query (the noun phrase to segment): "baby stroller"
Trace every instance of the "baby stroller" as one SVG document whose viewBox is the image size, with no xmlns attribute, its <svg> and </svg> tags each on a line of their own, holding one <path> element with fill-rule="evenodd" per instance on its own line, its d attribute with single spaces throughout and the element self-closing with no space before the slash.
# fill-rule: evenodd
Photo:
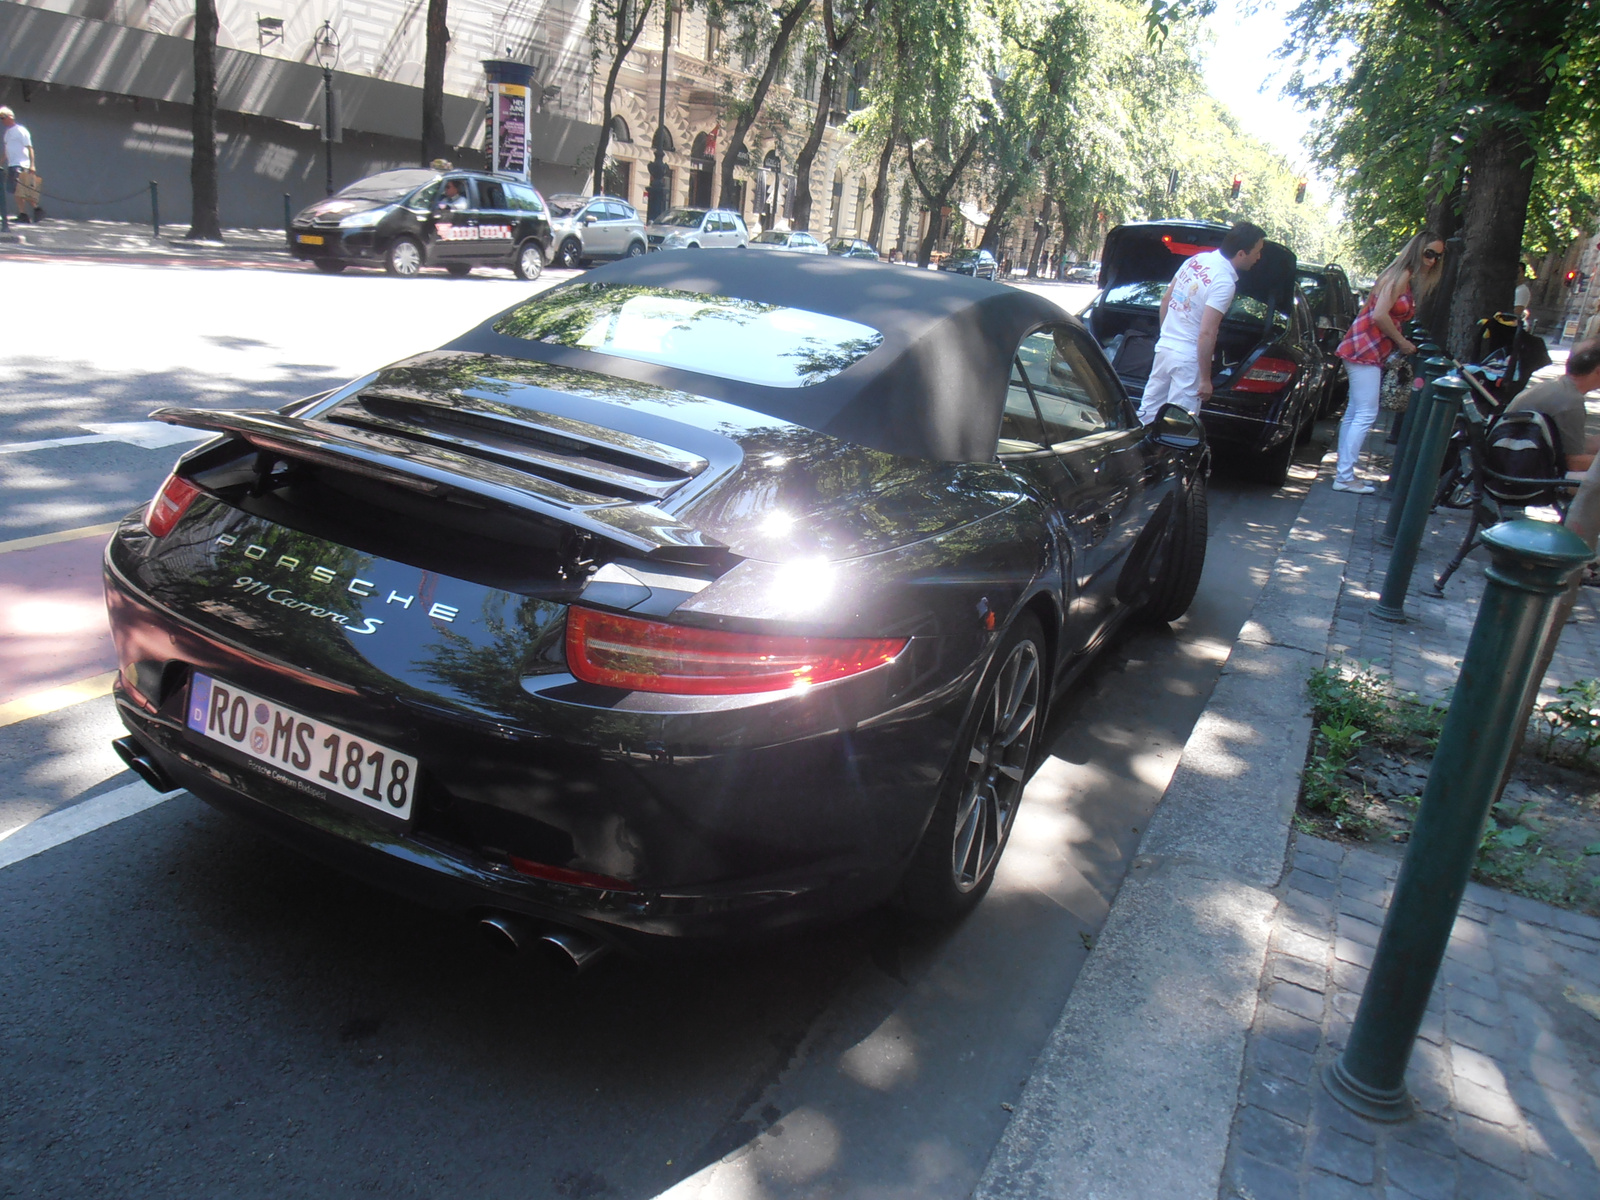
<svg viewBox="0 0 1600 1200">
<path fill-rule="evenodd" d="M 1515 314 L 1500 312 L 1480 320 L 1469 368 L 1503 408 L 1524 389 L 1534 373 L 1552 362 L 1544 340 L 1532 334 Z"/>
</svg>

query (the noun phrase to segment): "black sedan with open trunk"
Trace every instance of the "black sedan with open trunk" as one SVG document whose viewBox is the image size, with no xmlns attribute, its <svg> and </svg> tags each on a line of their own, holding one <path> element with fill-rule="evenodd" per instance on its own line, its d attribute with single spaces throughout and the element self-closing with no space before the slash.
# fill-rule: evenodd
<svg viewBox="0 0 1600 1200">
<path fill-rule="evenodd" d="M 1126 615 L 1175 620 L 1192 599 L 1204 560 L 1207 451 L 1199 424 L 1176 407 L 1142 429 L 1111 367 L 1081 324 L 1042 298 L 991 284 L 821 256 L 661 256 L 616 263 L 524 301 L 449 344 L 282 410 L 160 409 L 157 418 L 220 435 L 183 457 L 147 509 L 125 519 L 105 554 L 125 761 L 158 786 L 182 786 L 322 859 L 394 890 L 468 915 L 509 944 L 536 944 L 577 966 L 604 949 L 756 937 L 893 900 L 934 919 L 966 912 L 988 888 L 1037 754 L 1048 705 Z"/>
<path fill-rule="evenodd" d="M 1268 239 L 1259 263 L 1239 277 L 1235 298 L 1219 329 L 1213 368 L 1214 395 L 1201 406 L 1201 419 L 1217 451 L 1232 450 L 1254 476 L 1278 486 L 1285 481 L 1296 444 L 1309 438 L 1319 412 L 1325 368 L 1314 319 L 1296 285 L 1296 255 L 1287 247 Z M 1157 318 L 1162 295 L 1187 257 L 1218 248 L 1230 227 L 1210 222 L 1166 221 L 1119 225 L 1106 236 L 1100 276 L 1101 290 L 1083 317 L 1110 357 L 1124 386 L 1137 401 L 1148 379 L 1158 334 Z"/>
</svg>

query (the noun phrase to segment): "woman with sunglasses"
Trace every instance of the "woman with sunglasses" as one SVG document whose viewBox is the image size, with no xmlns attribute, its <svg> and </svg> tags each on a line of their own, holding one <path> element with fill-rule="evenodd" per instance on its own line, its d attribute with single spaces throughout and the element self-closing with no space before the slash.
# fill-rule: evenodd
<svg viewBox="0 0 1600 1200">
<path fill-rule="evenodd" d="M 1349 382 L 1347 407 L 1340 428 L 1334 490 L 1365 494 L 1375 491 L 1374 486 L 1357 479 L 1354 473 L 1366 437 L 1378 415 L 1383 364 L 1396 349 L 1410 356 L 1417 348 L 1402 332 L 1399 325 L 1410 317 L 1439 281 L 1445 244 L 1435 233 L 1424 231 L 1414 236 L 1377 278 L 1368 297 L 1335 353 L 1343 360 Z"/>
</svg>

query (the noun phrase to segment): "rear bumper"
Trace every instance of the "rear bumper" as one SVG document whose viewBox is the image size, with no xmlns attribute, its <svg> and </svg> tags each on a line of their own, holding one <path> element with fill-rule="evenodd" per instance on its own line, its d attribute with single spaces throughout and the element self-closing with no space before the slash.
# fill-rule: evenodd
<svg viewBox="0 0 1600 1200">
<path fill-rule="evenodd" d="M 465 915 L 499 909 L 582 929 L 606 941 L 641 949 L 655 943 L 738 941 L 871 908 L 891 895 L 930 815 L 970 689 L 953 680 L 908 702 L 900 663 L 814 691 L 809 712 L 804 698 L 737 710 L 655 717 L 635 710 L 573 707 L 535 697 L 516 727 L 487 717 L 465 718 L 419 699 L 324 684 L 308 671 L 273 662 L 193 626 L 143 595 L 116 568 L 114 538 L 106 575 L 108 603 L 124 680 L 137 681 L 147 705 L 119 683 L 116 700 L 124 725 L 169 776 L 209 804 L 247 818 L 277 838 L 344 872 L 431 906 Z M 422 770 L 414 820 L 406 824 L 293 787 L 253 760 L 189 731 L 183 722 L 190 669 L 198 669 L 418 758 Z M 511 866 L 511 857 L 627 881 L 631 889 L 568 885 L 523 875 Z"/>
</svg>

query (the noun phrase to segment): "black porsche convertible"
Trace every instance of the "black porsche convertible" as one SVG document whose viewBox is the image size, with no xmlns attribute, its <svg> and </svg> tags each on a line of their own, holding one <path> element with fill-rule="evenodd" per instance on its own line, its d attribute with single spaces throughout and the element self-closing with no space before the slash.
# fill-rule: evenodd
<svg viewBox="0 0 1600 1200">
<path fill-rule="evenodd" d="M 1205 554 L 1207 449 L 1198 422 L 1174 406 L 1143 429 L 1103 354 L 1080 323 L 1040 297 L 990 283 L 825 256 L 661 256 L 609 265 L 517 305 L 453 342 L 282 410 L 159 409 L 156 418 L 220 435 L 182 458 L 146 510 L 125 519 L 105 552 L 107 598 L 119 657 L 123 760 L 159 788 L 179 787 L 367 880 L 470 916 L 508 946 L 537 946 L 576 968 L 610 946 L 648 947 L 756 937 L 893 900 L 932 919 L 961 915 L 985 894 L 1012 825 L 1051 701 L 1127 615 L 1175 620 L 1194 596 Z"/>
</svg>

